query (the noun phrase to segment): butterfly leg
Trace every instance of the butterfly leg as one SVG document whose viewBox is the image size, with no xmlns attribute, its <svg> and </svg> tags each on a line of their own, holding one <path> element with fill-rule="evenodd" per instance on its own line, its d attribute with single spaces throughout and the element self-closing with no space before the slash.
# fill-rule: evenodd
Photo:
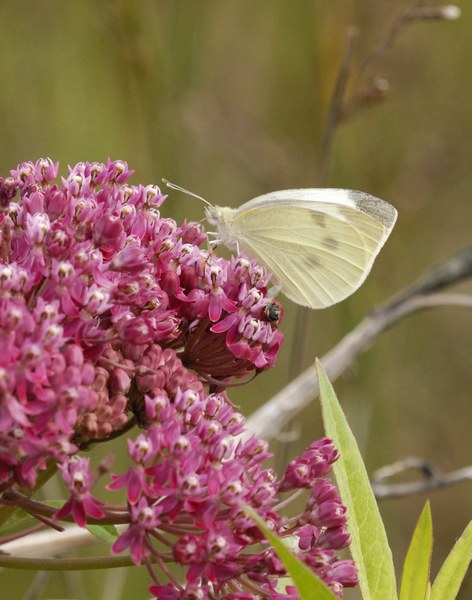
<svg viewBox="0 0 472 600">
<path fill-rule="evenodd" d="M 221 239 L 217 238 L 212 240 L 208 239 L 209 234 L 210 235 L 212 236 L 216 236 L 220 235 L 216 232 L 206 232 L 207 234 L 207 239 L 209 250 L 213 251 L 221 242 Z"/>
<path fill-rule="evenodd" d="M 208 240 L 210 244 L 215 245 L 215 246 L 220 244 L 222 240 L 217 237 L 220 234 L 217 232 L 206 232 L 207 236 L 216 236 L 214 240 Z"/>
</svg>

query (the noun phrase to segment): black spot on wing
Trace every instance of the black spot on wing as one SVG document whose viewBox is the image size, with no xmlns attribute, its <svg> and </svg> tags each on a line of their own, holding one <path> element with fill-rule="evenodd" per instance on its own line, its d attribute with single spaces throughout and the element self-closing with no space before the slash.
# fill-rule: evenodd
<svg viewBox="0 0 472 600">
<path fill-rule="evenodd" d="M 312 219 L 316 224 L 318 226 L 321 228 L 325 229 L 326 227 L 326 216 L 322 212 L 313 210 L 310 210 L 310 215 Z"/>
</svg>

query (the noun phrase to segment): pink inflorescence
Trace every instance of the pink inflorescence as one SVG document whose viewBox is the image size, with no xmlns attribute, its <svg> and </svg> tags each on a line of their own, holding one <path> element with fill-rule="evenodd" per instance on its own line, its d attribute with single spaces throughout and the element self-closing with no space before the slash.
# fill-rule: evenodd
<svg viewBox="0 0 472 600">
<path fill-rule="evenodd" d="M 123 161 L 77 164 L 60 186 L 55 183 L 59 164 L 43 160 L 23 164 L 0 182 L 0 490 L 34 487 L 39 471 L 56 462 L 72 496 L 54 517 L 72 518 L 83 527 L 89 519 L 117 518 L 116 508 L 102 504 L 90 494 L 95 482 L 87 460 L 76 453 L 94 444 L 118 437 L 137 425 L 144 431 L 127 446 L 132 465 L 123 475 L 113 475 L 110 491 L 126 487 L 128 505 L 117 512 L 131 525 L 112 546 L 115 553 L 129 548 L 136 565 L 144 559 L 156 583 L 150 590 L 159 598 L 244 598 L 280 596 L 276 580 L 286 573 L 273 551 L 265 546 L 251 553 L 249 547 L 262 541 L 261 533 L 242 511 L 241 504 L 252 505 L 280 536 L 299 536 L 299 555 L 341 597 L 343 587 L 357 584 L 356 570 L 351 561 L 338 561 L 333 551 L 349 545 L 344 509 L 335 489 L 324 477 L 338 456 L 329 439 L 318 442 L 289 466 L 282 480 L 260 465 L 269 456 L 266 443 L 253 438 L 244 443 L 235 439 L 243 430 L 244 418 L 233 410 L 224 390 L 235 381 L 248 380 L 274 364 L 283 336 L 268 314 L 267 284 L 270 276 L 260 266 L 241 255 L 228 262 L 201 244 L 207 239 L 199 225 L 161 217 L 159 209 L 165 198 L 158 187 L 126 184 L 131 172 Z M 289 491 L 298 495 L 303 488 L 310 491 L 305 513 L 287 522 L 277 512 L 277 494 Z M 165 563 L 177 562 L 184 568 L 186 584 L 176 581 Z M 157 577 L 150 559 L 155 560 L 170 582 L 164 585 Z M 285 595 L 296 595 L 291 587 Z"/>
</svg>

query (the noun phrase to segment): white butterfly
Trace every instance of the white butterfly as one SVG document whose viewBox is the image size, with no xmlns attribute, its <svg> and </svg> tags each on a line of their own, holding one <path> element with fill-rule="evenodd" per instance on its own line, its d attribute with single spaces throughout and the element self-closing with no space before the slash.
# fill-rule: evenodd
<svg viewBox="0 0 472 600">
<path fill-rule="evenodd" d="M 216 227 L 219 233 L 213 243 L 222 243 L 232 250 L 242 250 L 250 258 L 254 258 L 274 274 L 276 292 L 280 290 L 295 303 L 313 308 L 324 308 L 343 300 L 359 288 L 367 276 L 377 255 L 391 232 L 397 217 L 397 210 L 382 200 L 362 192 L 339 189 L 300 189 L 273 192 L 258 197 L 235 209 L 210 205 L 205 211 L 208 222 Z"/>
</svg>

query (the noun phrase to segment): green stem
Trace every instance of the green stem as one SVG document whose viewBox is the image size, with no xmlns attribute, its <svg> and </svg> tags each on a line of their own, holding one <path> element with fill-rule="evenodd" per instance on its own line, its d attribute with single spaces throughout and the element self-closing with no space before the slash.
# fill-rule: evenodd
<svg viewBox="0 0 472 600">
<path fill-rule="evenodd" d="M 0 567 L 13 569 L 43 571 L 67 571 L 92 570 L 135 566 L 130 556 L 96 557 L 98 558 L 74 558 L 62 559 L 56 558 L 52 559 L 24 558 L 0 555 Z"/>
</svg>

